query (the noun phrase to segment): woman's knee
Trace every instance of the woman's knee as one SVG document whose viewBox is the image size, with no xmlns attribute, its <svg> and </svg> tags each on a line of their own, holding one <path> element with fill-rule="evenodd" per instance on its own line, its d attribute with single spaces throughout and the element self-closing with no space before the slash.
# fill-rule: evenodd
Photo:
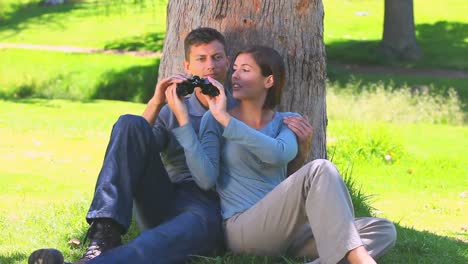
<svg viewBox="0 0 468 264">
<path fill-rule="evenodd" d="M 392 222 L 388 220 L 383 218 L 364 217 L 362 218 L 356 218 L 356 225 L 360 230 L 361 236 L 370 237 L 377 243 L 386 251 L 394 246 L 397 238 L 397 235 L 395 226 Z"/>
<path fill-rule="evenodd" d="M 342 180 L 340 175 L 337 169 L 333 163 L 328 160 L 324 159 L 318 159 L 311 161 L 303 166 L 308 170 L 307 176 L 308 176 L 312 179 L 321 178 L 325 178 L 325 180 Z"/>
<path fill-rule="evenodd" d="M 389 247 L 393 247 L 395 245 L 397 237 L 397 234 L 395 226 L 392 222 L 386 219 L 380 219 L 380 224 L 383 231 L 383 234 L 387 243 Z"/>
</svg>

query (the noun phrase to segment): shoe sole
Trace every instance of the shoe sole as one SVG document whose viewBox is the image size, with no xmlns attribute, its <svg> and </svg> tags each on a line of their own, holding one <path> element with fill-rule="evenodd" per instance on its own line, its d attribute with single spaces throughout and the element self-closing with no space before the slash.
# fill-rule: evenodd
<svg viewBox="0 0 468 264">
<path fill-rule="evenodd" d="M 28 264 L 64 264 L 64 258 L 61 252 L 55 249 L 50 248 L 48 249 L 40 249 L 35 251 L 29 256 L 28 260 Z"/>
</svg>

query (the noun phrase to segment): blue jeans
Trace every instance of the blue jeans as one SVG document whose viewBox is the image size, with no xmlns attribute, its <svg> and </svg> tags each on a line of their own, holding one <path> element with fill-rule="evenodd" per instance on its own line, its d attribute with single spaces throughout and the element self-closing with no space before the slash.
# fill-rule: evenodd
<svg viewBox="0 0 468 264">
<path fill-rule="evenodd" d="M 134 204 L 141 219 L 150 228 L 128 243 L 107 252 L 88 263 L 182 263 L 188 260 L 191 255 L 208 255 L 221 248 L 223 243 L 220 211 L 218 196 L 214 193 L 201 190 L 194 182 L 174 183 L 170 181 L 162 163 L 152 129 L 145 119 L 139 116 L 123 115 L 114 125 L 102 168 L 97 181 L 95 192 L 91 206 L 87 215 L 87 221 L 90 222 L 97 218 L 111 218 L 122 226 L 123 233 L 127 231 L 131 222 Z"/>
</svg>

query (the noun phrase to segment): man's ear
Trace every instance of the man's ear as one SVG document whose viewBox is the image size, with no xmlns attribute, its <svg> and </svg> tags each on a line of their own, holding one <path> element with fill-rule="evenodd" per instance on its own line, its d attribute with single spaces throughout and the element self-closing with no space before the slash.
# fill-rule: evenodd
<svg viewBox="0 0 468 264">
<path fill-rule="evenodd" d="M 191 73 L 189 67 L 190 66 L 190 62 L 189 62 L 184 59 L 183 64 L 185 72 L 190 75 Z"/>
<path fill-rule="evenodd" d="M 268 75 L 270 76 L 266 77 L 265 82 L 264 80 L 265 88 L 269 88 L 268 89 L 272 87 L 274 84 L 274 79 L 273 75 Z"/>
</svg>

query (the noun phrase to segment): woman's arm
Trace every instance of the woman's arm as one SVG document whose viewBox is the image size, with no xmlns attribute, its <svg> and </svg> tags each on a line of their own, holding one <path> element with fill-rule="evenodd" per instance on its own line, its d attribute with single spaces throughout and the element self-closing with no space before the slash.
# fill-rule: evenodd
<svg viewBox="0 0 468 264">
<path fill-rule="evenodd" d="M 217 123 L 208 111 L 203 117 L 200 126 L 199 136 L 200 140 L 198 139 L 194 130 L 190 123 L 172 130 L 175 136 L 184 149 L 187 164 L 195 181 L 202 189 L 207 190 L 213 187 L 216 183 L 220 170 L 219 165 L 221 146 L 221 133 L 220 128 Z"/>
<path fill-rule="evenodd" d="M 241 144 L 249 149 L 253 153 L 260 158 L 263 162 L 276 165 L 282 165 L 286 164 L 296 156 L 298 147 L 295 134 L 285 125 L 281 125 L 281 128 L 277 136 L 273 138 L 258 131 L 250 127 L 233 117 L 232 116 L 222 135 L 228 140 Z"/>
<path fill-rule="evenodd" d="M 209 77 L 208 76 L 209 81 L 218 88 L 220 92 L 219 96 L 213 97 L 206 97 L 208 101 L 210 110 L 214 119 L 225 128 L 222 136 L 229 140 L 246 146 L 265 163 L 278 165 L 287 163 L 295 157 L 297 152 L 297 140 L 295 134 L 285 125 L 281 126 L 281 130 L 275 138 L 273 138 L 258 131 L 248 126 L 244 123 L 231 116 L 226 109 L 226 97 L 224 87 L 217 81 Z"/>
</svg>

